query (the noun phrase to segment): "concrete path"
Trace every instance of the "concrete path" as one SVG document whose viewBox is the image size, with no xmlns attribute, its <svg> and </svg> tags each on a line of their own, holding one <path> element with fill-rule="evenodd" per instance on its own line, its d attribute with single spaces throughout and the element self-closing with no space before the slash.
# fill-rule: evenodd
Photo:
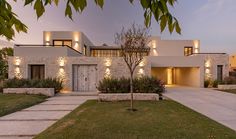
<svg viewBox="0 0 236 139">
<path fill-rule="evenodd" d="M 210 89 L 201 88 L 181 87 L 175 86 L 177 87 L 167 87 L 167 92 L 163 95 L 178 102 L 214 120 L 236 131 L 236 94 L 227 93 Z"/>
<path fill-rule="evenodd" d="M 21 111 L 17 112 L 1 117 L 0 118 L 0 139 L 30 139 L 32 138 L 46 129 L 60 119 L 69 113 L 87 100 L 90 99 L 97 99 L 97 97 L 95 96 L 58 96 L 47 99 L 47 101 L 37 105 L 25 109 Z"/>
</svg>

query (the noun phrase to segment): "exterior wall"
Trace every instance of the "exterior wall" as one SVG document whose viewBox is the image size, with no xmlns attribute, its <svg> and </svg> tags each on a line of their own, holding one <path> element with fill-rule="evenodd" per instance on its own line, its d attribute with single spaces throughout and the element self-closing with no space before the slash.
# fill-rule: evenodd
<svg viewBox="0 0 236 139">
<path fill-rule="evenodd" d="M 129 72 L 127 67 L 125 63 L 121 57 L 113 58 L 104 58 L 88 57 L 84 56 L 78 57 L 64 57 L 65 62 L 64 66 L 60 66 L 60 58 L 62 57 L 39 57 L 29 56 L 25 57 L 21 56 L 23 57 L 17 57 L 19 60 L 20 58 L 20 64 L 16 65 L 16 57 L 12 57 L 9 58 L 9 78 L 15 78 L 13 77 L 24 78 L 30 78 L 29 73 L 29 65 L 37 64 L 41 64 L 45 65 L 45 78 L 50 77 L 58 78 L 63 79 L 64 83 L 64 90 L 72 90 L 73 86 L 73 74 L 72 65 L 97 65 L 97 83 L 102 79 L 105 77 L 129 77 Z M 144 60 L 144 64 L 137 67 L 137 69 L 135 72 L 135 76 L 141 75 L 140 70 L 141 68 L 142 70 L 142 75 L 150 75 L 151 73 L 150 63 L 148 61 Z"/>
<path fill-rule="evenodd" d="M 29 56 L 40 57 L 44 56 L 47 57 L 51 56 L 49 57 L 62 56 L 81 56 L 81 54 L 74 50 L 70 48 L 66 47 L 44 47 L 40 46 L 36 47 L 34 46 L 22 47 L 15 46 L 14 49 L 14 56 Z"/>
<path fill-rule="evenodd" d="M 156 68 L 158 67 L 160 70 L 162 66 L 163 70 L 165 70 L 165 68 L 174 68 L 176 73 L 175 77 L 176 77 L 175 81 L 174 83 L 182 85 L 190 85 L 196 87 L 203 87 L 204 83 L 204 56 L 152 56 L 150 57 L 149 57 L 148 61 L 150 61 L 151 67 L 155 69 Z M 167 71 L 164 71 L 161 76 L 161 78 L 167 77 Z M 154 70 L 153 74 L 154 76 L 158 74 L 158 73 L 159 72 Z M 199 79 L 198 81 L 194 81 L 197 77 Z M 195 72 L 196 70 L 196 73 L 192 73 Z M 166 78 L 164 81 L 167 80 Z M 192 80 L 194 80 L 193 81 L 189 81 Z M 186 71 L 186 75 L 185 73 Z"/>
<path fill-rule="evenodd" d="M 227 54 L 202 54 L 203 58 L 204 56 L 205 62 L 205 66 L 204 64 L 205 72 L 204 70 L 205 74 L 205 79 L 216 80 L 217 78 L 217 65 L 223 65 L 223 78 L 229 76 L 229 55 Z"/>
<path fill-rule="evenodd" d="M 44 31 L 43 34 L 43 42 L 44 46 L 45 44 L 46 46 L 49 41 L 50 46 L 51 45 L 53 44 L 53 40 L 72 40 L 72 48 L 73 48 L 78 51 L 82 53 L 83 51 L 83 46 L 86 45 L 88 50 L 89 48 L 89 46 L 93 46 L 92 42 L 90 41 L 89 40 L 82 32 L 68 31 Z"/>
<path fill-rule="evenodd" d="M 232 71 L 236 69 L 236 55 L 233 55 L 229 57 L 230 71 Z"/>
<path fill-rule="evenodd" d="M 150 43 L 151 51 L 150 55 L 153 56 L 184 56 L 184 47 L 192 46 L 194 50 L 193 49 L 193 53 L 199 53 L 200 51 L 200 41 L 198 40 L 161 40 L 160 37 L 152 37 Z"/>
</svg>

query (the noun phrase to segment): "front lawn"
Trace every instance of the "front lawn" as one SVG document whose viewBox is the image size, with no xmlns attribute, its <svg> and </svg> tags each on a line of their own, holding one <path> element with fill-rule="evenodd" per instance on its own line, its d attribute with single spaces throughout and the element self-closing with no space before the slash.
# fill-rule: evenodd
<svg viewBox="0 0 236 139">
<path fill-rule="evenodd" d="M 45 138 L 54 139 L 103 139 L 152 139 L 236 139 L 236 132 L 190 109 L 180 104 L 170 100 L 158 101 L 157 102 L 139 101 L 135 102 L 134 104 L 138 111 L 134 112 L 128 111 L 125 109 L 129 108 L 129 102 L 98 102 L 94 100 L 90 100 L 83 104 L 68 115 L 59 121 L 42 133 L 35 137 L 35 139 L 47 139 Z"/>
<path fill-rule="evenodd" d="M 221 91 L 229 93 L 236 94 L 236 89 L 230 89 L 228 90 L 218 90 Z"/>
<path fill-rule="evenodd" d="M 38 95 L 34 95 L 16 94 L 4 94 L 0 93 L 0 116 L 1 116 L 15 112 L 20 110 L 31 106 L 39 103 L 45 101 L 45 100 L 47 97 L 46 96 Z"/>
</svg>

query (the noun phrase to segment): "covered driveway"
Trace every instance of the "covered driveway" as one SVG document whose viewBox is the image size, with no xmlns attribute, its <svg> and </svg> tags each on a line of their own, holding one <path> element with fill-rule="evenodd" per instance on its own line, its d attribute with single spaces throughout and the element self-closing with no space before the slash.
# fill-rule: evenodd
<svg viewBox="0 0 236 139">
<path fill-rule="evenodd" d="M 226 126 L 236 131 L 236 94 L 232 94 L 214 90 L 213 89 L 197 88 L 190 87 L 174 86 L 167 86 L 167 92 L 163 95 L 178 102 L 202 114 Z"/>
</svg>

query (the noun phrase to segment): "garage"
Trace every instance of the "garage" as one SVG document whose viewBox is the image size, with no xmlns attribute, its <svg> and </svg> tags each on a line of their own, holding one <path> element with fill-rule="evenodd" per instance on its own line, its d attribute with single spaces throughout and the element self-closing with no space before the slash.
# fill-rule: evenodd
<svg viewBox="0 0 236 139">
<path fill-rule="evenodd" d="M 97 65 L 73 65 L 73 91 L 86 92 L 92 91 L 96 91 L 97 75 Z"/>
<path fill-rule="evenodd" d="M 155 77 L 162 80 L 165 84 L 170 85 L 180 85 L 184 86 L 199 87 L 201 86 L 200 77 L 200 68 L 198 67 L 152 67 L 151 70 L 151 75 Z"/>
</svg>

